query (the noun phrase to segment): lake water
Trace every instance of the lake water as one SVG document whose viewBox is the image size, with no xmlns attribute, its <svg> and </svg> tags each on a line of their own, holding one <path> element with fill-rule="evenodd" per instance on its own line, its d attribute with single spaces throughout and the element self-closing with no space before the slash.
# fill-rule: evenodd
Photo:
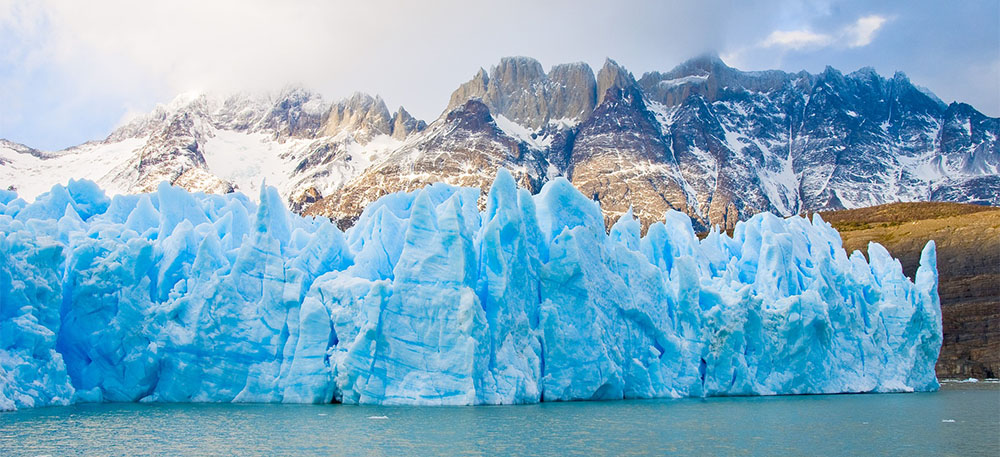
<svg viewBox="0 0 1000 457">
<path fill-rule="evenodd" d="M 382 407 L 333 405 L 163 404 L 97 404 L 33 409 L 0 414 L 0 456 L 79 455 L 509 455 L 655 455 L 671 454 L 716 455 L 911 455 L 1000 456 L 1000 384 L 947 384 L 937 393 L 798 396 L 558 403 L 520 406 L 480 407 Z"/>
</svg>

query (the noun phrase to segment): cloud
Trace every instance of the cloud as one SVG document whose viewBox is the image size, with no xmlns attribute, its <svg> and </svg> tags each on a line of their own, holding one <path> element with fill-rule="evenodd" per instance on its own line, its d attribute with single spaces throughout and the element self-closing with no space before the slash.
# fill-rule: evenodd
<svg viewBox="0 0 1000 457">
<path fill-rule="evenodd" d="M 775 30 L 757 45 L 763 48 L 778 48 L 792 50 L 800 50 L 809 48 L 842 47 L 852 48 L 863 47 L 871 44 L 877 33 L 889 19 L 879 15 L 870 15 L 861 17 L 851 24 L 846 25 L 831 33 L 818 33 L 807 29 L 784 31 L 786 30 Z"/>
<path fill-rule="evenodd" d="M 818 70 L 829 64 L 842 69 L 876 64 L 880 71 L 937 74 L 959 54 L 964 59 L 935 84 L 926 83 L 936 91 L 940 85 L 970 87 L 965 79 L 956 84 L 954 70 L 998 54 L 995 27 L 996 6 L 923 0 L 886 0 L 875 7 L 862 0 L 777 0 L 770 2 L 620 0 L 612 12 L 603 0 L 505 0 L 438 0 L 431 2 L 402 2 L 391 0 L 237 0 L 141 2 L 130 0 L 0 0 L 0 136 L 38 147 L 60 148 L 103 136 L 130 111 L 144 112 L 182 92 L 276 91 L 288 84 L 299 84 L 332 100 L 360 91 L 381 95 L 393 110 L 399 104 L 418 117 L 431 121 L 442 112 L 452 91 L 482 67 L 488 68 L 503 56 L 526 55 L 539 59 L 544 66 L 584 60 L 597 70 L 609 56 L 639 75 L 646 71 L 664 71 L 693 56 L 715 49 L 728 63 L 744 69 Z M 991 106 L 997 106 L 995 84 L 985 87 Z"/>
<path fill-rule="evenodd" d="M 843 30 L 844 36 L 848 41 L 848 47 L 861 47 L 869 45 L 874 39 L 879 30 L 889 19 L 878 15 L 870 15 L 859 18 L 855 23 L 848 26 Z"/>
<path fill-rule="evenodd" d="M 809 47 L 822 47 L 831 43 L 834 39 L 829 35 L 816 33 L 806 30 L 797 30 L 793 31 L 773 31 L 760 45 L 765 48 L 778 47 L 797 50 Z"/>
<path fill-rule="evenodd" d="M 402 2 L 391 0 L 290 0 L 282 2 L 259 0 L 174 0 L 163 2 L 138 2 L 130 0 L 0 0 L 0 101 L 0 137 L 19 137 L 32 144 L 59 147 L 108 134 L 106 130 L 67 137 L 43 134 L 43 121 L 28 127 L 29 119 L 52 119 L 51 112 L 69 105 L 70 98 L 81 98 L 71 111 L 92 107 L 79 117 L 104 116 L 111 125 L 132 110 L 144 112 L 182 92 L 277 91 L 287 85 L 300 85 L 333 100 L 361 91 L 381 95 L 392 108 L 401 105 L 418 117 L 431 121 L 442 112 L 452 91 L 482 67 L 488 68 L 505 55 L 528 55 L 547 65 L 581 60 L 597 67 L 609 56 L 637 71 L 660 70 L 691 56 L 721 46 L 725 36 L 715 25 L 726 20 L 713 13 L 720 8 L 694 4 L 622 0 L 620 10 L 629 14 L 611 22 L 600 12 L 601 0 L 535 2 L 531 0 Z M 117 105 L 113 113 L 100 114 L 97 102 Z M 3 110 L 16 110 L 23 116 L 3 118 Z M 51 94 L 43 106 L 37 93 Z M 573 20 L 553 22 L 552 18 L 564 16 Z"/>
</svg>

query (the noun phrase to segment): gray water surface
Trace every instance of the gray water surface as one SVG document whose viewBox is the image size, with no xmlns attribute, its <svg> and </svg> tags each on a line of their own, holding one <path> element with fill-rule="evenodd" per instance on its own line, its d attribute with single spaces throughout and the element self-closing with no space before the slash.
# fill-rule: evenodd
<svg viewBox="0 0 1000 457">
<path fill-rule="evenodd" d="M 937 393 L 795 396 L 592 402 L 489 407 L 389 407 L 324 405 L 192 404 L 97 404 L 44 408 L 0 413 L 0 456 L 77 455 L 391 455 L 740 455 L 911 455 L 1000 456 L 1000 384 L 948 384 Z"/>
</svg>

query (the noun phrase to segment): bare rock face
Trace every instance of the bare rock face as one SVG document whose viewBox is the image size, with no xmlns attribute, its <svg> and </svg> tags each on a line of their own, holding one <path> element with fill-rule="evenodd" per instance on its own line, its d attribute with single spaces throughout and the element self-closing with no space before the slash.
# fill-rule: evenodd
<svg viewBox="0 0 1000 457">
<path fill-rule="evenodd" d="M 265 132 L 273 136 L 276 140 L 283 141 L 289 138 L 311 138 L 319 134 L 322 126 L 330 111 L 330 106 L 317 94 L 298 87 L 288 87 L 274 94 L 260 93 L 236 93 L 221 97 L 203 94 L 179 96 L 169 104 L 157 106 L 150 114 L 139 117 L 112 132 L 104 142 L 113 143 L 128 139 L 153 135 L 177 116 L 183 114 L 196 121 L 195 126 L 204 134 L 211 135 L 211 129 L 242 132 Z"/>
<path fill-rule="evenodd" d="M 538 61 L 527 57 L 507 57 L 488 73 L 481 69 L 472 80 L 460 86 L 452 95 L 447 112 L 460 106 L 472 99 L 480 99 L 494 115 L 500 115 L 530 130 L 545 129 L 551 122 L 560 121 L 570 124 L 578 123 L 590 115 L 595 105 L 595 82 L 593 73 L 589 66 L 582 63 L 557 65 L 547 75 Z"/>
<path fill-rule="evenodd" d="M 587 119 L 597 105 L 597 84 L 592 69 L 585 63 L 571 63 L 553 66 L 548 75 L 549 84 L 548 91 L 549 120 L 582 120 Z"/>
<path fill-rule="evenodd" d="M 425 129 L 427 125 L 424 121 L 415 118 L 403 108 L 401 106 L 398 111 L 393 115 L 392 122 L 391 136 L 396 139 L 403 140 L 410 135 L 421 131 Z"/>
<path fill-rule="evenodd" d="M 766 194 L 759 172 L 771 170 L 775 173 L 781 173 L 783 164 L 779 162 L 768 164 L 761 146 L 745 139 L 734 125 L 727 126 L 726 119 L 713 113 L 711 107 L 702 96 L 691 96 L 673 111 L 673 122 L 669 129 L 672 140 L 672 148 L 684 181 L 692 193 L 696 216 L 705 226 L 718 225 L 725 229 L 732 229 L 737 221 L 745 219 L 756 213 L 775 209 Z M 794 195 L 786 198 L 794 206 Z"/>
<path fill-rule="evenodd" d="M 490 78 L 488 73 L 484 69 L 480 68 L 473 78 L 469 81 L 459 86 L 452 94 L 448 105 L 443 115 L 465 104 L 468 100 L 477 99 L 484 101 L 488 90 L 488 85 Z"/>
<path fill-rule="evenodd" d="M 357 93 L 350 98 L 335 104 L 331 108 L 321 133 L 326 136 L 335 136 L 343 131 L 351 132 L 355 140 L 360 143 L 366 143 L 377 135 L 391 135 L 393 125 L 391 116 L 385 104 L 380 97 L 373 97 L 367 94 Z"/>
<path fill-rule="evenodd" d="M 597 104 L 603 103 L 609 89 L 618 89 L 632 86 L 636 84 L 634 77 L 623 67 L 610 58 L 606 60 L 604 65 L 598 73 L 597 78 Z"/>
<path fill-rule="evenodd" d="M 160 130 L 152 134 L 147 142 L 132 159 L 111 171 L 104 179 L 120 184 L 135 192 L 153 192 L 162 180 L 193 192 L 220 193 L 232 192 L 235 188 L 232 184 L 213 175 L 206 170 L 207 166 L 200 147 L 204 137 L 197 124 L 202 120 L 190 113 L 179 113 L 162 126 Z"/>
<path fill-rule="evenodd" d="M 14 153 L 30 155 L 39 158 L 44 158 L 45 154 L 35 149 L 22 144 L 10 141 L 4 139 L 0 139 L 0 147 L 8 150 Z M 4 159 L 0 156 L 0 164 Z"/>
<path fill-rule="evenodd" d="M 331 105 L 316 94 L 297 87 L 288 87 L 279 92 L 259 94 L 237 93 L 222 97 L 200 94 L 179 96 L 173 101 L 118 128 L 104 141 L 53 153 L 36 152 L 43 159 L 78 161 L 77 155 L 96 154 L 95 162 L 108 162 L 104 155 L 122 155 L 120 149 L 128 147 L 132 152 L 97 174 L 69 176 L 95 179 L 108 189 L 129 192 L 154 190 L 160 181 L 181 185 L 192 191 L 228 192 L 245 185 L 244 190 L 252 194 L 265 177 L 285 195 L 290 205 L 303 208 L 357 176 L 410 138 L 426 129 L 426 123 L 413 117 L 402 107 L 392 116 L 381 98 L 359 93 Z M 321 196 L 310 197 L 310 189 Z"/>
<path fill-rule="evenodd" d="M 498 128 L 487 106 L 474 98 L 429 126 L 421 137 L 394 152 L 382 162 L 349 182 L 334 195 L 322 199 L 305 209 L 304 214 L 328 216 L 337 221 L 343 227 L 350 226 L 368 204 L 389 193 L 414 190 L 436 182 L 488 189 L 498 168 L 504 167 L 511 171 L 522 186 L 535 190 L 539 189 L 545 167 L 543 158 L 506 135 Z"/>
<path fill-rule="evenodd" d="M 375 137 L 381 135 L 387 135 L 400 140 L 404 139 L 411 134 L 419 132 L 426 128 L 426 123 L 412 117 L 404 108 L 400 107 L 396 113 L 391 115 L 381 97 L 357 93 L 351 97 L 334 104 L 331 108 L 321 131 L 321 135 L 327 137 L 335 137 L 342 133 L 346 132 L 358 143 L 365 144 Z"/>
<path fill-rule="evenodd" d="M 322 195 L 319 190 L 314 187 L 308 187 L 308 188 L 290 198 L 290 209 L 297 213 L 301 213 L 308 207 L 322 199 Z"/>
<path fill-rule="evenodd" d="M 200 192 L 216 194 L 224 194 L 233 192 L 238 190 L 233 184 L 217 177 L 201 168 L 190 168 L 186 170 L 172 182 L 172 185 L 180 187 L 193 192 Z"/>
<path fill-rule="evenodd" d="M 634 80 L 622 80 L 623 86 L 611 86 L 606 92 L 602 102 L 590 118 L 581 125 L 573 147 L 569 172 L 571 182 L 585 194 L 600 202 L 609 226 L 631 208 L 645 226 L 662 219 L 669 208 L 690 212 L 679 171 L 669 145 L 665 140 L 652 114 L 647 110 Z"/>
<path fill-rule="evenodd" d="M 999 154 L 996 139 L 993 134 L 999 127 L 1000 119 L 987 117 L 965 103 L 952 103 L 945 111 L 940 137 L 943 160 L 949 162 L 951 166 L 965 173 L 976 174 L 995 171 L 993 167 L 997 163 Z"/>
<path fill-rule="evenodd" d="M 739 88 L 751 92 L 771 92 L 782 89 L 789 81 L 789 74 L 779 71 L 742 72 L 726 65 L 716 54 L 705 54 L 689 60 L 667 72 L 650 72 L 643 75 L 638 82 L 649 99 L 657 101 L 667 106 L 680 105 L 691 96 L 699 95 L 709 103 L 713 103 L 726 96 L 726 90 Z M 809 79 L 810 74 L 803 72 L 793 76 Z"/>
<path fill-rule="evenodd" d="M 294 138 L 311 138 L 317 136 L 323 127 L 328 107 L 319 96 L 300 88 L 288 88 L 280 93 L 269 107 L 262 108 L 265 114 L 258 120 L 247 126 L 248 129 L 270 131 L 279 139 Z M 237 106 L 233 106 L 232 112 L 242 113 L 248 118 L 252 118 L 252 110 L 241 109 Z M 238 127 L 231 130 L 239 130 Z"/>
<path fill-rule="evenodd" d="M 116 130 L 105 141 L 58 152 L 21 153 L 0 143 L 0 160 L 12 187 L 21 188 L 20 176 L 54 176 L 50 173 L 15 173 L 9 171 L 59 162 L 53 169 L 73 169 L 65 164 L 91 153 L 97 180 L 105 186 L 127 192 L 151 190 L 159 181 L 178 182 L 194 190 L 221 191 L 239 186 L 250 192 L 265 176 L 297 210 L 350 222 L 367 203 L 386 193 L 412 189 L 437 180 L 480 187 L 500 165 L 509 168 L 530 189 L 561 175 L 599 201 L 609 222 L 632 207 L 644 227 L 659 219 L 670 207 L 689 214 L 701 230 L 716 224 L 726 229 L 762 210 L 782 215 L 868 206 L 897 201 L 940 200 L 1000 205 L 1000 119 L 987 117 L 964 103 L 945 104 L 900 73 L 886 79 L 867 67 L 845 75 L 832 67 L 818 74 L 775 71 L 744 72 L 728 66 L 717 56 L 704 54 L 665 72 L 648 72 L 638 79 L 610 58 L 596 74 L 583 63 L 555 65 L 546 73 L 539 61 L 524 57 L 504 58 L 488 72 L 482 69 L 453 92 L 446 112 L 428 126 L 401 108 L 392 115 L 380 97 L 360 94 L 330 105 L 309 91 L 290 87 L 276 94 L 235 94 L 225 97 L 183 96 Z"/>
<path fill-rule="evenodd" d="M 492 69 L 484 101 L 489 109 L 531 129 L 536 129 L 547 123 L 549 115 L 546 93 L 547 78 L 541 64 L 536 60 L 524 57 L 503 58 L 499 65 Z"/>
</svg>

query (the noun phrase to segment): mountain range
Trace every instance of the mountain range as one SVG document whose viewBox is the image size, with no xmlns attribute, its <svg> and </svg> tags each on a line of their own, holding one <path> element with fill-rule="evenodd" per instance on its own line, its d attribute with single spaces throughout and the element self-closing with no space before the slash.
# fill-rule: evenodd
<svg viewBox="0 0 1000 457">
<path fill-rule="evenodd" d="M 0 139 L 0 184 L 29 199 L 70 178 L 87 178 L 116 193 L 148 192 L 164 180 L 188 190 L 221 193 L 242 190 L 253 196 L 263 182 L 276 187 L 292 209 L 302 214 L 331 217 L 342 227 L 350 226 L 367 204 L 388 193 L 413 190 L 438 181 L 487 189 L 500 166 L 510 170 L 520 184 L 534 191 L 553 178 L 562 175 L 587 196 L 599 201 L 608 223 L 631 210 L 646 227 L 672 208 L 688 213 L 701 231 L 715 224 L 727 229 L 763 210 L 782 215 L 863 207 L 898 201 L 943 201 L 1000 205 L 1000 118 L 988 117 L 965 103 L 945 103 L 898 72 L 889 79 L 867 67 L 848 74 L 829 67 L 822 72 L 739 71 L 712 54 L 690 60 L 667 72 L 649 72 L 638 78 L 610 58 L 596 73 L 585 63 L 555 65 L 547 73 L 538 61 L 525 57 L 504 58 L 488 71 L 482 69 L 453 92 L 442 115 L 428 124 L 401 108 L 392 113 L 380 97 L 359 93 L 333 104 L 304 88 L 290 87 L 276 93 L 186 94 L 121 126 L 104 139 L 50 153 Z"/>
</svg>

